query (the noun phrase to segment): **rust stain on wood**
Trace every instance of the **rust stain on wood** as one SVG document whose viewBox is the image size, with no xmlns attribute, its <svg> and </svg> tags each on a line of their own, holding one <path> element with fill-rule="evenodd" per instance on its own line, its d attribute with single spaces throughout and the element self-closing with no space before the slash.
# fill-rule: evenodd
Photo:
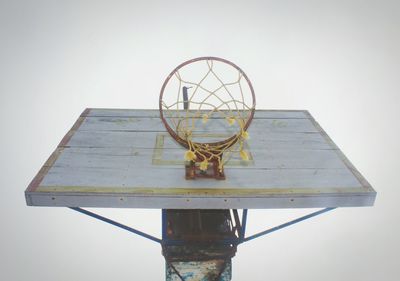
<svg viewBox="0 0 400 281">
<path fill-rule="evenodd" d="M 91 108 L 86 108 L 82 113 L 80 116 L 83 117 L 87 117 L 88 116 L 90 111 L 91 111 Z"/>
<path fill-rule="evenodd" d="M 66 146 L 67 144 L 74 134 L 79 128 L 86 118 L 87 117 L 79 117 L 77 121 L 76 121 L 72 127 L 63 138 L 59 144 L 58 147 Z"/>
</svg>

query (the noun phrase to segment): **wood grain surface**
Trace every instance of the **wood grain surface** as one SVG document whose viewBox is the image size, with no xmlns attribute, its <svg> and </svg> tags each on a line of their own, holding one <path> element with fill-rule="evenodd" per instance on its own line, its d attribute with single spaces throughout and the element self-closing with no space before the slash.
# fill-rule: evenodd
<svg viewBox="0 0 400 281">
<path fill-rule="evenodd" d="M 257 110 L 249 131 L 250 137 L 246 148 L 250 153 L 250 161 L 244 161 L 234 152 L 225 169 L 226 180 L 205 179 L 185 180 L 183 155 L 185 151 L 168 135 L 159 117 L 158 110 L 113 109 L 86 109 L 63 139 L 25 192 L 28 205 L 43 206 L 92 207 L 163 208 L 300 208 L 354 206 L 371 206 L 374 202 L 376 193 L 365 179 L 348 160 L 308 112 L 300 110 Z M 212 140 L 234 133 L 234 129 L 226 124 L 225 119 L 215 120 L 208 126 L 197 125 L 194 131 L 197 137 Z"/>
</svg>

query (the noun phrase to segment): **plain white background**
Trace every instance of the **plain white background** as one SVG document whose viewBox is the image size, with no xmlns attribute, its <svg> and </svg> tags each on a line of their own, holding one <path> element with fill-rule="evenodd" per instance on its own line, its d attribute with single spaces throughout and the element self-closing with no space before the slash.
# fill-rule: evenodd
<svg viewBox="0 0 400 281">
<path fill-rule="evenodd" d="M 164 280 L 164 263 L 159 245 L 64 208 L 48 208 L 26 207 L 23 191 L 78 116 L 87 107 L 130 108 L 156 108 L 160 87 L 167 74 L 182 61 L 204 55 L 218 56 L 231 60 L 243 68 L 253 82 L 257 97 L 257 109 L 307 109 L 379 193 L 373 208 L 343 208 L 241 246 L 233 262 L 233 280 L 335 280 L 370 281 L 381 280 L 398 281 L 400 228 L 398 170 L 399 165 L 400 47 L 400 5 L 398 1 L 119 1 L 0 1 L 0 117 L 1 127 L 0 150 L 0 280 Z M 160 210 L 97 210 L 102 213 L 158 235 L 160 231 Z M 250 211 L 248 232 L 253 232 L 304 213 L 304 210 Z"/>
</svg>

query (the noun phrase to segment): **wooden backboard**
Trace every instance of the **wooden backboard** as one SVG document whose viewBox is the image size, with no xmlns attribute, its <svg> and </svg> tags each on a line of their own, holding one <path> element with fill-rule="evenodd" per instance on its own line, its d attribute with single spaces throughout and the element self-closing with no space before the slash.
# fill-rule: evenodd
<svg viewBox="0 0 400 281">
<path fill-rule="evenodd" d="M 106 109 L 86 109 L 38 173 L 25 192 L 27 205 L 44 206 L 137 208 L 200 209 L 301 208 L 355 206 L 372 206 L 377 194 L 363 176 L 359 173 L 307 111 L 297 110 L 257 110 L 249 132 L 251 137 L 246 148 L 250 153 L 250 161 L 244 161 L 237 155 L 232 157 L 225 166 L 226 180 L 205 179 L 185 180 L 184 173 L 184 148 L 180 147 L 168 134 L 160 119 L 158 110 Z M 229 134 L 229 127 L 226 132 L 199 131 L 195 133 L 200 137 L 212 139 L 214 134 Z"/>
</svg>

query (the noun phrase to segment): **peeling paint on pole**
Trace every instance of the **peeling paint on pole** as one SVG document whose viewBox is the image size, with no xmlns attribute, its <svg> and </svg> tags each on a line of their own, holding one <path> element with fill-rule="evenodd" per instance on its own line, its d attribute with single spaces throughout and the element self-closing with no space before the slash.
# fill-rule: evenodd
<svg viewBox="0 0 400 281">
<path fill-rule="evenodd" d="M 166 281 L 183 281 L 178 275 L 176 271 L 181 275 L 184 281 L 231 281 L 231 259 L 226 260 L 220 259 L 216 260 L 202 261 L 176 262 L 172 262 L 172 266 L 167 264 L 166 267 Z"/>
<path fill-rule="evenodd" d="M 231 214 L 230 210 L 165 210 L 163 218 L 164 224 L 163 252 L 166 262 L 166 281 L 230 281 L 232 269 L 231 258 L 235 255 L 237 247 L 239 224 Z"/>
</svg>

